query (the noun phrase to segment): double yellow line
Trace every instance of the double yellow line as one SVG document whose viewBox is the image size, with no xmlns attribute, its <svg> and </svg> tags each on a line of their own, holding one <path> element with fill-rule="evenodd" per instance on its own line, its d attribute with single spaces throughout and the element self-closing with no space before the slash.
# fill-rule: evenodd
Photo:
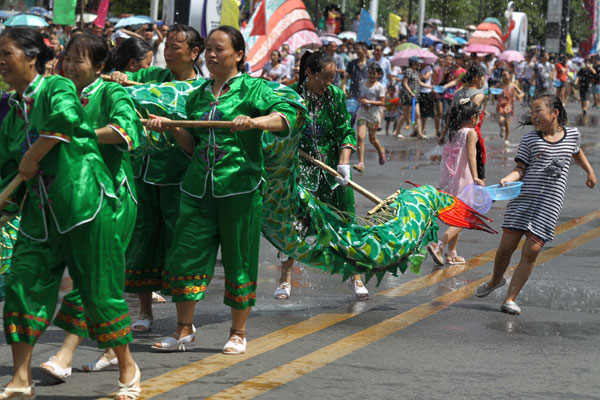
<svg viewBox="0 0 600 400">
<path fill-rule="evenodd" d="M 481 279 L 411 309 L 394 317 L 390 318 L 288 363 L 213 395 L 209 399 L 249 399 L 292 381 L 383 338 L 399 331 L 473 295 L 477 287 L 490 279 L 491 274 Z M 143 393 L 140 399 L 149 399 L 269 351 L 358 315 L 361 312 L 341 313 L 347 307 L 342 307 L 338 312 L 317 315 L 304 321 L 270 333 L 248 343 L 248 352 L 242 355 L 233 357 L 220 354 L 207 357 L 198 361 L 142 382 Z M 497 250 L 491 250 L 472 259 L 465 265 L 439 269 L 425 276 L 417 278 L 398 286 L 378 293 L 374 296 L 380 301 L 407 295 L 492 261 Z M 539 265 L 551 260 L 600 236 L 600 226 L 541 253 L 536 264 Z M 565 222 L 557 227 L 556 232 L 557 236 L 600 217 L 600 209 L 585 216 Z M 515 266 L 511 266 L 505 276 L 512 276 Z M 361 311 L 372 308 L 374 304 Z"/>
</svg>

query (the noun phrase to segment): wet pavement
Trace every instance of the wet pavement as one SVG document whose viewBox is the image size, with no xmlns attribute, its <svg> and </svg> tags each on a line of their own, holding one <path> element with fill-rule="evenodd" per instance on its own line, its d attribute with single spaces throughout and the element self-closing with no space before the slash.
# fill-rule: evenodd
<svg viewBox="0 0 600 400">
<path fill-rule="evenodd" d="M 481 399 L 599 399 L 600 353 L 600 239 L 600 204 L 598 190 L 585 188 L 585 173 L 574 163 L 570 172 L 567 195 L 554 242 L 547 244 L 531 277 L 517 300 L 523 311 L 519 317 L 499 312 L 506 286 L 484 299 L 473 298 L 474 290 L 492 273 L 492 260 L 501 236 L 471 231 L 462 233 L 458 250 L 468 261 L 466 265 L 439 268 L 429 258 L 424 262 L 420 275 L 386 276 L 377 288 L 374 281 L 368 284 L 372 299 L 358 302 L 340 276 L 331 276 L 313 268 L 296 266 L 293 271 L 292 298 L 278 301 L 272 297 L 279 275 L 277 251 L 262 240 L 257 300 L 248 325 L 248 353 L 242 356 L 220 355 L 230 327 L 230 311 L 223 303 L 223 271 L 219 266 L 205 298 L 196 308 L 195 323 L 198 329 L 195 347 L 186 353 L 158 354 L 149 352 L 150 344 L 173 331 L 176 321 L 173 303 L 156 305 L 152 332 L 137 334 L 131 350 L 142 371 L 145 398 L 170 399 L 250 399 L 315 399 Z M 380 197 L 387 197 L 407 181 L 437 185 L 440 165 L 430 161 L 427 154 L 435 145 L 435 140 L 398 140 L 390 136 L 378 135 L 388 153 L 387 165 L 379 167 L 374 149 L 367 143 L 366 172 L 354 175 L 356 181 Z M 34 350 L 33 374 L 39 399 L 90 399 L 105 396 L 116 390 L 117 372 L 84 373 L 76 371 L 66 384 L 56 384 L 40 373 L 38 365 L 56 352 L 64 332 L 51 325 Z M 512 128 L 511 146 L 505 147 L 492 115 L 484 123 L 483 132 L 488 147 L 487 184 L 495 183 L 513 168 L 517 142 L 526 130 Z M 592 108 L 585 118 L 580 117 L 578 104 L 570 103 L 571 124 L 581 127 L 583 149 L 600 176 L 600 133 L 597 128 L 600 110 Z M 100 354 L 93 343 L 85 340 L 73 360 L 76 367 L 94 360 Z M 0 349 L 0 383 L 7 383 L 12 373 L 10 349 L 4 344 Z M 488 214 L 496 231 L 500 229 L 505 203 L 496 201 Z M 357 195 L 357 213 L 364 214 L 373 204 Z M 136 315 L 136 298 L 130 298 L 132 313 Z M 429 120 L 427 134 L 433 136 L 433 121 Z M 519 252 L 514 253 L 512 264 L 518 262 Z"/>
</svg>

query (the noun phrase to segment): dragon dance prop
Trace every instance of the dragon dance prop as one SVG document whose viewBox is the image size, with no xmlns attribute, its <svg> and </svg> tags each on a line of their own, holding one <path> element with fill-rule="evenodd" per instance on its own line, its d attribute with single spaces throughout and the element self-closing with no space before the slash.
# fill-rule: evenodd
<svg viewBox="0 0 600 400">
<path fill-rule="evenodd" d="M 452 195 L 438 191 L 433 186 L 422 186 L 409 189 L 401 189 L 379 206 L 371 216 L 362 218 L 350 213 L 342 213 L 321 202 L 298 182 L 300 124 L 292 128 L 286 137 L 279 137 L 267 131 L 262 135 L 266 185 L 263 190 L 262 232 L 266 239 L 284 254 L 304 264 L 330 272 L 342 274 L 344 280 L 355 273 L 365 273 L 367 281 L 376 275 L 378 283 L 387 271 L 393 274 L 405 273 L 410 263 L 412 272 L 418 273 L 426 254 L 425 245 L 437 239 L 437 217 L 450 225 L 496 233 L 486 223 L 483 217 Z M 172 91 L 178 84 L 149 84 L 128 88 L 135 103 L 140 106 L 151 107 L 162 115 L 174 119 L 185 117 L 185 92 L 174 93 L 166 100 L 157 94 L 165 90 Z M 268 82 L 275 92 L 295 106 L 306 116 L 306 110 L 302 98 L 294 91 L 276 82 Z M 172 124 L 210 127 L 207 121 L 179 121 Z"/>
</svg>

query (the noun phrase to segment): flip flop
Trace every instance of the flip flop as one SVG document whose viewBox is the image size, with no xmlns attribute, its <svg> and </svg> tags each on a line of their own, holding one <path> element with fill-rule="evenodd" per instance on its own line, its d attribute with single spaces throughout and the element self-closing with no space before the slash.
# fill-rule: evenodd
<svg viewBox="0 0 600 400">
<path fill-rule="evenodd" d="M 357 165 L 353 165 L 353 169 L 355 169 L 357 171 L 361 173 L 364 173 L 364 167 L 359 167 L 359 164 L 355 164 Z"/>
</svg>

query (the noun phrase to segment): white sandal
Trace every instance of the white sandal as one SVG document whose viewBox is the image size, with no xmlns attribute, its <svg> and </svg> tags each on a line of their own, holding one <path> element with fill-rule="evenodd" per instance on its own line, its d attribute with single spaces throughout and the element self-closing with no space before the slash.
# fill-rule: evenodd
<svg viewBox="0 0 600 400">
<path fill-rule="evenodd" d="M 166 303 L 166 299 L 162 296 L 159 294 L 155 292 L 153 292 L 152 295 L 152 302 L 157 304 L 161 304 Z"/>
<path fill-rule="evenodd" d="M 135 364 L 136 368 L 136 372 L 133 379 L 128 383 L 124 384 L 119 381 L 118 380 L 119 390 L 117 393 L 116 397 L 125 396 L 131 400 L 139 399 L 138 398 L 142 390 L 141 387 L 141 376 L 139 367 Z"/>
<path fill-rule="evenodd" d="M 153 320 L 149 315 L 145 314 L 140 314 L 139 319 L 135 321 L 132 325 L 132 330 L 138 332 L 148 332 L 151 330 L 152 326 Z"/>
<path fill-rule="evenodd" d="M 72 367 L 64 368 L 54 361 L 56 356 L 52 356 L 49 360 L 39 366 L 42 373 L 62 382 L 66 382 L 67 378 L 71 376 L 72 372 Z"/>
<path fill-rule="evenodd" d="M 291 285 L 288 281 L 283 283 L 282 282 L 278 288 L 277 287 L 274 293 L 274 297 L 277 299 L 289 299 L 289 298 L 291 294 Z"/>
<path fill-rule="evenodd" d="M 106 360 L 103 353 L 100 358 L 93 362 L 82 366 L 80 370 L 84 372 L 97 372 L 109 369 L 118 365 L 118 360 L 116 357 L 110 360 Z"/>
<path fill-rule="evenodd" d="M 195 338 L 196 329 L 192 324 L 192 334 L 186 336 L 178 339 L 174 337 L 170 336 L 166 338 L 160 342 L 151 346 L 152 349 L 164 352 L 186 351 L 186 348 L 192 348 Z"/>
<path fill-rule="evenodd" d="M 356 297 L 361 300 L 368 300 L 370 297 L 369 293 L 366 287 L 363 282 L 359 279 L 354 280 L 350 277 L 350 285 Z"/>
<path fill-rule="evenodd" d="M 223 349 L 223 354 L 230 355 L 237 355 L 242 354 L 246 352 L 246 347 L 247 343 L 246 338 L 242 338 L 236 335 L 234 335 L 228 340 Z M 226 351 L 226 349 L 234 349 L 234 351 Z"/>
<path fill-rule="evenodd" d="M 26 400 L 33 400 L 37 397 L 34 392 L 34 382 L 30 386 L 22 388 L 5 388 L 3 392 L 0 395 L 0 399 Z"/>
</svg>

